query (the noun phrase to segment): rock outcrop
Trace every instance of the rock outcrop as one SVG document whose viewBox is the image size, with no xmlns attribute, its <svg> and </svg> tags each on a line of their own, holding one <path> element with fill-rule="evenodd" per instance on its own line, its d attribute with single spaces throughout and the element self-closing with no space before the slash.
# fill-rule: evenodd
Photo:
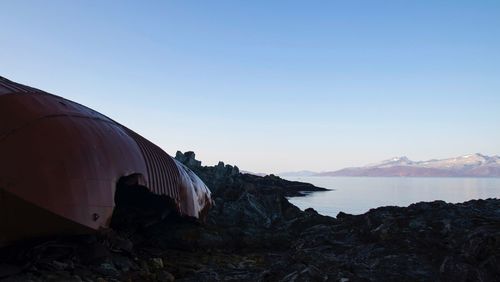
<svg viewBox="0 0 500 282">
<path fill-rule="evenodd" d="M 175 158 L 176 159 L 189 167 L 194 168 L 202 167 L 201 166 L 201 161 L 196 160 L 194 152 L 190 151 L 183 153 L 177 150 Z"/>
<path fill-rule="evenodd" d="M 10 247 L 0 252 L 0 280 L 11 281 L 182 281 L 423 281 L 500 281 L 500 199 L 476 200 L 460 204 L 450 204 L 440 201 L 413 204 L 408 207 L 383 207 L 371 210 L 363 215 L 352 215 L 341 213 L 335 218 L 320 215 L 312 209 L 301 211 L 286 200 L 288 189 L 299 192 L 299 187 L 313 188 L 305 183 L 289 182 L 275 176 L 261 177 L 233 172 L 234 168 L 222 164 L 212 167 L 198 165 L 193 158 L 181 161 L 189 165 L 212 189 L 215 205 L 208 215 L 207 222 L 202 223 L 172 214 L 159 223 L 145 227 L 132 233 L 104 230 L 97 235 L 76 237 L 62 237 Z"/>
</svg>

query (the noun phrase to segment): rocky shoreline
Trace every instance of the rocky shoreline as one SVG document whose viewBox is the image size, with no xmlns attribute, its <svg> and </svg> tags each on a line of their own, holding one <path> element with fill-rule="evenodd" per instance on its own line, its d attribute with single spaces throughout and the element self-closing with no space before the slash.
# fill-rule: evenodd
<svg viewBox="0 0 500 282">
<path fill-rule="evenodd" d="M 160 222 L 132 230 L 104 230 L 94 235 L 53 238 L 25 243 L 0 250 L 0 281 L 246 281 L 500 281 L 500 200 L 494 199 L 469 201 L 461 204 L 450 204 L 440 201 L 414 204 L 407 207 L 385 207 L 373 209 L 363 215 L 352 215 L 341 213 L 335 218 L 320 215 L 312 209 L 302 211 L 288 202 L 286 197 L 301 195 L 301 191 L 322 191 L 323 189 L 309 184 L 287 181 L 275 176 L 262 177 L 240 173 L 237 167 L 222 164 L 212 167 L 202 166 L 193 153 L 177 154 L 176 158 L 188 166 L 202 178 L 212 191 L 215 205 L 209 212 L 206 222 L 202 223 L 170 214 Z"/>
</svg>

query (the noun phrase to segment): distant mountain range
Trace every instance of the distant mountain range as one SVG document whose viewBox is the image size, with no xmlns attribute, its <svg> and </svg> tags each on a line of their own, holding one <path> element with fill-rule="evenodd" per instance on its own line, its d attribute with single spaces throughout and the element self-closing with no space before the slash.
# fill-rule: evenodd
<svg viewBox="0 0 500 282">
<path fill-rule="evenodd" d="M 397 157 L 374 164 L 367 165 L 362 167 L 352 167 L 334 171 L 330 171 L 305 175 L 303 171 L 294 174 L 290 172 L 279 175 L 288 177 L 295 176 L 369 176 L 392 177 L 500 177 L 500 156 L 488 156 L 477 153 L 474 154 L 445 159 L 434 159 L 426 161 L 413 161 L 405 157 Z"/>
<path fill-rule="evenodd" d="M 305 170 L 301 170 L 303 171 L 297 171 L 285 172 L 279 173 L 279 176 L 286 177 L 301 177 L 314 176 L 318 174 L 319 173 L 311 171 Z"/>
</svg>

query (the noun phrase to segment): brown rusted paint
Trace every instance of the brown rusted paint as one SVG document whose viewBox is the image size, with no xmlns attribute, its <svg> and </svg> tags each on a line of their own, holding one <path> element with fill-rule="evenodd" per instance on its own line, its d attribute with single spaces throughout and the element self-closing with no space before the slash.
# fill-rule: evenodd
<svg viewBox="0 0 500 282">
<path fill-rule="evenodd" d="M 142 174 L 146 185 L 154 193 L 172 197 L 183 215 L 199 218 L 211 205 L 210 192 L 206 186 L 195 174 L 172 158 L 160 148 L 131 130 L 95 111 L 72 101 L 26 86 L 15 83 L 0 77 L 0 196 L 4 197 L 0 201 L 0 242 L 27 236 L 20 233 L 28 233 L 32 235 L 55 233 L 68 229 L 78 231 L 108 226 L 114 204 L 114 194 L 117 182 L 120 177 L 136 173 Z M 49 214 L 54 216 L 53 221 L 59 223 L 49 231 L 31 228 L 30 217 L 25 215 L 40 209 L 46 216 L 39 221 L 51 221 Z M 22 212 L 25 227 L 8 228 Z M 67 222 L 71 222 L 82 228 L 68 227 Z"/>
</svg>

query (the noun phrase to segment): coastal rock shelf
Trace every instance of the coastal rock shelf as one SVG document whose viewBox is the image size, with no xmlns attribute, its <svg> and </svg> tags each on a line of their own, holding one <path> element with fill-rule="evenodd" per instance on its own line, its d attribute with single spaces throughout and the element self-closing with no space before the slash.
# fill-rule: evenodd
<svg viewBox="0 0 500 282">
<path fill-rule="evenodd" d="M 337 281 L 500 281 L 500 200 L 494 199 L 469 201 L 461 204 L 450 204 L 440 201 L 413 204 L 408 207 L 381 207 L 357 216 L 341 213 L 335 218 L 323 216 L 311 209 L 301 211 L 287 201 L 285 197 L 307 188 L 321 190 L 320 188 L 297 182 L 290 182 L 274 176 L 261 177 L 240 173 L 236 167 L 224 165 L 206 167 L 195 161 L 194 153 L 185 154 L 177 153 L 177 159 L 190 167 L 212 190 L 215 207 L 211 209 L 204 224 L 171 213 L 162 222 L 131 232 L 103 230 L 98 234 L 90 236 L 56 238 L 9 247 L 0 251 L 0 281 L 174 281 Z"/>
</svg>

